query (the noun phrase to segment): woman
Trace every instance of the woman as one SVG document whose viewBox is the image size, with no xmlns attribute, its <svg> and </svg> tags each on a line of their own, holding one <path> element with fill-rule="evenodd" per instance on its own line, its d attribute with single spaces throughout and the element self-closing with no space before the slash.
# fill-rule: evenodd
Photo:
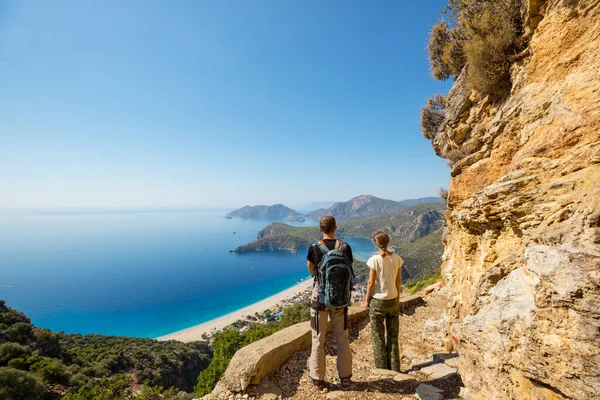
<svg viewBox="0 0 600 400">
<path fill-rule="evenodd" d="M 401 285 L 401 268 L 403 261 L 401 257 L 388 250 L 389 236 L 384 232 L 379 231 L 374 235 L 373 241 L 379 251 L 366 262 L 370 269 L 369 280 L 364 305 L 369 309 L 375 364 L 376 368 L 392 370 L 400 372 L 400 363 L 398 338 L 399 328 L 399 297 Z"/>
</svg>

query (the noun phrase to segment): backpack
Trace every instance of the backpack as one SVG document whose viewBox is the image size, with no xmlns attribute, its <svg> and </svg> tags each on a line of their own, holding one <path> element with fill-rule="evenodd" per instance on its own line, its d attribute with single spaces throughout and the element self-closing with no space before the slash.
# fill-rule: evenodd
<svg viewBox="0 0 600 400">
<path fill-rule="evenodd" d="M 318 298 L 320 303 L 327 308 L 339 309 L 348 307 L 351 303 L 352 280 L 354 277 L 352 266 L 352 260 L 348 260 L 343 253 L 346 244 L 336 240 L 335 247 L 330 251 L 323 240 L 317 243 L 319 248 L 323 253 L 323 257 L 317 268 L 317 272 L 315 278 L 318 283 Z"/>
</svg>

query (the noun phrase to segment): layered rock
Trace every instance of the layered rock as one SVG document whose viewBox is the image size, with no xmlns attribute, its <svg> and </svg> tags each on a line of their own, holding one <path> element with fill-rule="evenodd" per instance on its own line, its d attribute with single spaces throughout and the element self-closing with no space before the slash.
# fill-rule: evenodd
<svg viewBox="0 0 600 400">
<path fill-rule="evenodd" d="M 505 100 L 495 101 L 466 89 L 464 77 L 459 77 L 446 99 L 446 121 L 433 143 L 437 153 L 445 157 L 454 152 L 449 190 L 443 274 L 449 289 L 449 325 L 453 341 L 460 355 L 459 371 L 472 399 L 579 399 L 600 398 L 600 1 L 546 1 L 528 1 L 528 32 L 532 35 L 527 53 L 511 67 L 512 91 Z"/>
</svg>

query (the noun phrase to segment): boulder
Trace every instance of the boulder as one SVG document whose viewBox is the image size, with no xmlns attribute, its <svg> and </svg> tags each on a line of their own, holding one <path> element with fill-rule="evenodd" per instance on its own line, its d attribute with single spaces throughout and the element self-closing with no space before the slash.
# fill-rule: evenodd
<svg viewBox="0 0 600 400">
<path fill-rule="evenodd" d="M 434 386 L 426 384 L 420 384 L 416 390 L 416 394 L 419 400 L 444 400 L 443 391 L 439 389 Z"/>
<path fill-rule="evenodd" d="M 224 375 L 215 388 L 215 393 L 220 393 L 224 391 L 243 392 L 251 385 L 257 385 L 269 374 L 274 372 L 296 352 L 310 348 L 311 342 L 311 330 L 309 322 L 304 322 L 284 329 L 238 350 L 232 358 Z M 368 314 L 368 310 L 360 306 L 350 307 L 348 314 L 349 324 L 353 324 L 358 320 L 364 319 Z M 331 327 L 328 323 L 328 331 L 331 332 Z"/>
<path fill-rule="evenodd" d="M 450 367 L 444 363 L 437 363 L 420 369 L 420 372 L 424 373 L 434 380 L 441 379 L 445 379 L 453 376 L 457 373 L 456 369 Z"/>
</svg>

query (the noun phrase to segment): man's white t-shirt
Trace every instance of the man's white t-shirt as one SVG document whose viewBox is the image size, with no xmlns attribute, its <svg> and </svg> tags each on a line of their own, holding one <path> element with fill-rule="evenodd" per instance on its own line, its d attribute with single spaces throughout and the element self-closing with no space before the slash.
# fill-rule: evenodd
<svg viewBox="0 0 600 400">
<path fill-rule="evenodd" d="M 403 261 L 401 257 L 395 253 L 387 256 L 385 258 L 378 254 L 373 256 L 367 261 L 367 265 L 376 272 L 377 276 L 375 281 L 376 285 L 372 296 L 377 299 L 384 300 L 388 300 L 396 298 L 398 295 L 398 291 L 396 287 L 396 278 L 398 273 L 401 273 L 401 266 L 403 265 Z"/>
</svg>

